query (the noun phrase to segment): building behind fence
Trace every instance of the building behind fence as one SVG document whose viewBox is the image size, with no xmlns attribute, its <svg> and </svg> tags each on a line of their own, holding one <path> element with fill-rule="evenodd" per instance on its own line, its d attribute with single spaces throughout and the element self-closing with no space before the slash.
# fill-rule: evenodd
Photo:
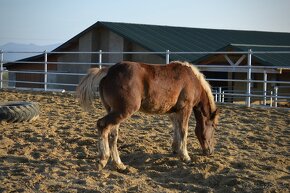
<svg viewBox="0 0 290 193">
<path fill-rule="evenodd" d="M 8 85 L 10 87 L 49 90 L 74 90 L 81 77 L 87 72 L 88 68 L 93 67 L 109 66 L 119 61 L 126 60 L 140 62 L 165 64 L 175 60 L 187 61 L 198 66 L 210 82 L 216 94 L 216 99 L 221 102 L 236 102 L 245 101 L 248 107 L 252 102 L 264 104 L 273 101 L 274 105 L 278 103 L 287 103 L 289 99 L 290 65 L 290 33 L 247 31 L 190 28 L 109 22 L 97 22 L 58 47 L 51 52 L 37 52 L 35 56 L 16 61 L 7 61 L 8 55 L 20 53 L 1 51 L 1 88 Z M 4 67 L 8 72 L 4 72 Z"/>
</svg>

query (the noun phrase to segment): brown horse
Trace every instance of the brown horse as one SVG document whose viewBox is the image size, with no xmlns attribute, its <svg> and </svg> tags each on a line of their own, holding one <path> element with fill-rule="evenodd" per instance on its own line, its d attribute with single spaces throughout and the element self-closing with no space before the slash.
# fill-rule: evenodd
<svg viewBox="0 0 290 193">
<path fill-rule="evenodd" d="M 195 133 L 205 154 L 209 154 L 213 153 L 214 147 L 213 139 L 214 131 L 218 121 L 218 112 L 213 97 L 210 86 L 198 69 L 191 64 L 184 62 L 175 61 L 167 65 L 154 65 L 132 62 L 122 62 L 108 68 L 99 69 L 95 68 L 90 70 L 88 74 L 84 77 L 78 86 L 77 93 L 81 106 L 85 109 L 89 109 L 94 99 L 94 95 L 98 86 L 102 103 L 107 111 L 107 115 L 99 119 L 96 126 L 99 133 L 99 146 L 100 159 L 98 167 L 100 169 L 105 167 L 111 154 L 113 163 L 117 168 L 122 170 L 126 169 L 119 156 L 117 147 L 118 131 L 119 125 L 137 111 L 158 114 L 168 114 L 172 122 L 174 127 L 172 148 L 174 153 L 178 154 L 181 160 L 186 161 L 190 161 L 187 148 L 188 122 L 193 109 L 196 120 L 196 124 Z"/>
</svg>

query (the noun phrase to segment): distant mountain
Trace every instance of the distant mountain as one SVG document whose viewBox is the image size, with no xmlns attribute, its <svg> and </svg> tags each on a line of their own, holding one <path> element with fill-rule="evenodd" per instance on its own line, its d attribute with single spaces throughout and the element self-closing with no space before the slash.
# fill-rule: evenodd
<svg viewBox="0 0 290 193">
<path fill-rule="evenodd" d="M 5 52 L 42 52 L 46 50 L 49 51 L 51 51 L 59 46 L 60 44 L 45 45 L 43 46 L 32 44 L 24 44 L 12 43 L 8 43 L 1 46 L 0 45 L 0 50 L 2 50 Z M 38 53 L 4 53 L 4 61 L 8 62 L 22 59 L 36 55 L 40 54 Z"/>
</svg>

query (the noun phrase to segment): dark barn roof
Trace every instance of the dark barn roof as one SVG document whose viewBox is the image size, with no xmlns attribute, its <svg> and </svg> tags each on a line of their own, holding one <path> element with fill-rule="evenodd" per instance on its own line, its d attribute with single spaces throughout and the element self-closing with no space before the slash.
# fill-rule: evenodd
<svg viewBox="0 0 290 193">
<path fill-rule="evenodd" d="M 183 27 L 160 26 L 154 25 L 130 24 L 124 23 L 102 22 L 97 22 L 96 25 L 102 25 L 122 36 L 140 45 L 149 50 L 158 52 L 168 50 L 173 52 L 192 51 L 210 52 L 221 50 L 230 46 L 236 51 L 247 51 L 248 49 L 252 49 L 252 51 L 290 51 L 290 33 L 265 32 L 253 31 L 224 30 L 212 29 L 189 28 Z M 286 66 L 290 66 L 290 54 L 260 54 L 256 57 L 262 61 L 265 61 L 265 65 Z M 178 56 L 174 58 L 174 54 L 170 59 L 181 59 L 194 62 L 205 56 L 203 55 L 182 55 L 183 57 Z"/>
<path fill-rule="evenodd" d="M 227 30 L 178 27 L 151 25 L 137 24 L 110 22 L 105 22 L 99 21 L 57 48 L 52 51 L 66 51 L 69 47 L 77 42 L 79 37 L 92 30 L 99 27 L 104 27 L 129 40 L 141 46 L 150 51 L 157 52 L 163 52 L 167 50 L 174 52 L 192 51 L 196 52 L 200 51 L 209 52 L 226 50 L 230 49 L 236 51 L 247 51 L 248 49 L 252 49 L 252 51 L 290 51 L 290 33 L 269 32 L 251 31 Z M 259 54 L 254 56 L 265 65 L 282 66 L 290 66 L 290 54 Z M 186 60 L 194 63 L 202 58 L 205 58 L 205 55 L 184 55 L 180 56 L 176 55 L 171 55 L 170 60 Z"/>
</svg>

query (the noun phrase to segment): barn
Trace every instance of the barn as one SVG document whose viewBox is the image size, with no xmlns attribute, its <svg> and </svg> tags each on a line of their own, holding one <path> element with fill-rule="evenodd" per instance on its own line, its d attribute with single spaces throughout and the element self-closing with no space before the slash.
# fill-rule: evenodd
<svg viewBox="0 0 290 193">
<path fill-rule="evenodd" d="M 241 51 L 265 51 L 269 52 L 276 51 L 290 51 L 290 33 L 250 31 L 207 29 L 137 24 L 98 21 L 94 24 L 58 47 L 47 55 L 48 72 L 52 72 L 47 78 L 50 83 L 49 88 L 64 88 L 68 90 L 72 90 L 76 87 L 69 85 L 78 83 L 80 78 L 75 76 L 61 76 L 52 73 L 54 72 L 69 73 L 85 73 L 89 67 L 94 66 L 99 61 L 98 54 L 92 53 L 101 51 L 105 53 L 102 56 L 102 63 L 107 64 L 114 63 L 125 60 L 153 63 L 165 63 L 166 54 L 160 53 L 168 50 L 171 52 L 204 52 L 206 53 L 192 54 L 170 54 L 170 60 L 184 60 L 195 64 L 202 65 L 239 66 L 247 65 L 247 54 L 208 54 L 206 52 Z M 265 66 L 271 68 L 260 68 L 255 69 L 252 79 L 263 80 L 263 79 L 281 81 L 290 81 L 290 54 L 279 53 L 273 54 L 259 53 L 252 56 L 252 66 Z M 239 68 L 209 68 L 203 67 L 202 70 L 209 79 L 223 78 L 224 79 L 246 79 L 247 76 L 246 71 Z M 6 68 L 11 71 L 28 70 L 37 72 L 43 70 L 43 65 L 38 65 L 44 61 L 44 54 L 36 56 L 12 63 L 5 64 Z M 43 84 L 33 84 L 16 82 L 20 80 L 28 81 L 43 82 L 44 78 L 43 74 L 16 74 L 8 76 L 12 80 L 16 80 L 15 86 L 30 87 L 39 87 L 43 88 Z M 230 90 L 244 90 L 247 85 L 233 82 L 224 82 L 212 81 L 213 86 L 225 87 Z M 253 90 L 261 90 L 264 84 L 253 84 Z M 130 54 L 129 52 L 160 52 L 151 54 Z M 269 89 L 278 84 L 268 84 Z M 67 85 L 59 86 L 53 83 L 62 83 Z M 289 93 L 289 88 L 285 88 L 283 92 Z M 112 55 L 105 52 L 114 52 Z M 118 52 L 127 52 L 126 54 L 122 54 Z"/>
</svg>

